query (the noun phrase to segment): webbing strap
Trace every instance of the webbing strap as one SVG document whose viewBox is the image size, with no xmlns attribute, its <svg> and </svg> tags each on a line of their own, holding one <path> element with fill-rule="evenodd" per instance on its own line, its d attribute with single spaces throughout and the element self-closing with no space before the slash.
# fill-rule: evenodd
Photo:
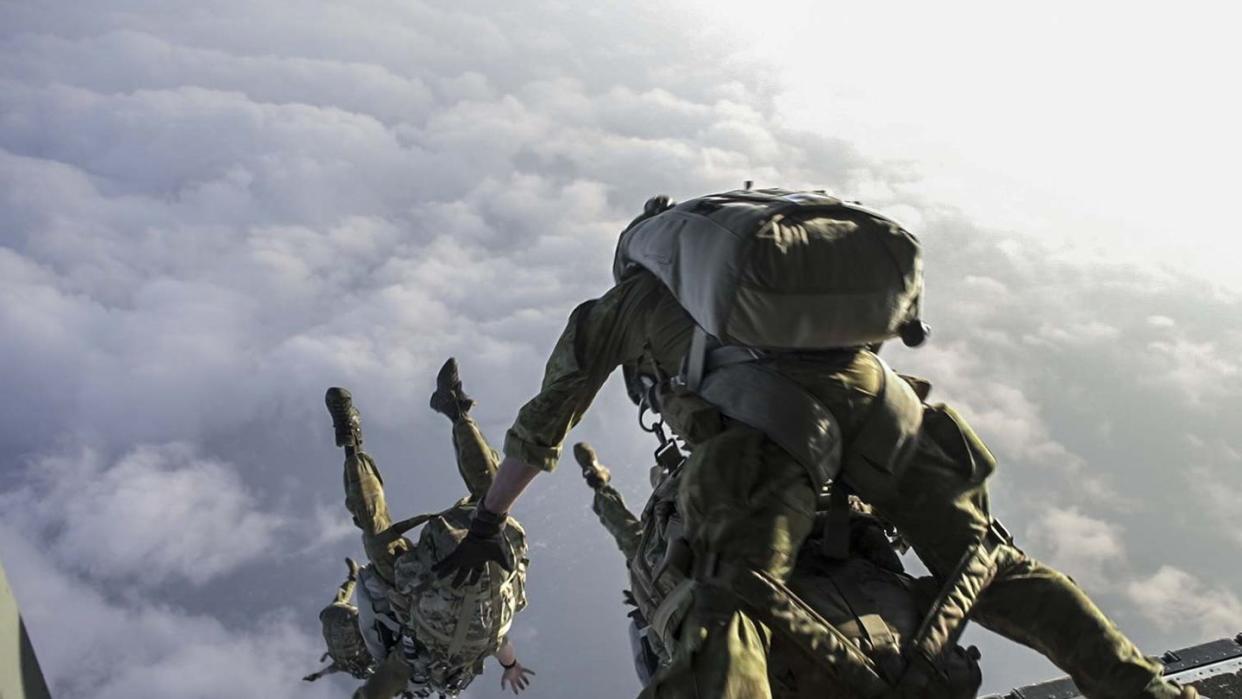
<svg viewBox="0 0 1242 699">
<path fill-rule="evenodd" d="M 996 553 L 1001 547 L 1012 544 L 1012 537 L 998 520 L 993 520 L 987 532 L 979 541 L 969 547 L 952 573 L 947 579 L 909 647 L 933 664 L 948 649 L 955 645 L 964 631 L 970 612 L 985 588 L 994 578 L 998 570 Z"/>
<path fill-rule="evenodd" d="M 390 544 L 398 539 L 411 529 L 418 527 L 436 517 L 447 513 L 449 509 L 441 512 L 429 513 L 420 514 L 395 523 L 391 525 L 386 529 L 378 533 L 375 538 L 383 545 Z"/>
<path fill-rule="evenodd" d="M 824 525 L 821 540 L 821 554 L 831 560 L 846 560 L 849 556 L 850 534 L 850 511 L 848 499 L 848 490 L 840 480 L 832 482 L 829 497 L 827 515 L 824 519 Z"/>
<path fill-rule="evenodd" d="M 455 657 L 465 645 L 465 641 L 476 613 L 476 603 L 480 596 L 477 588 L 467 593 L 463 598 L 457 615 L 454 633 L 448 647 L 446 656 L 450 658 Z"/>
<path fill-rule="evenodd" d="M 696 324 L 693 331 L 690 347 L 686 357 L 683 381 L 688 390 L 697 392 L 701 386 L 706 367 L 708 335 L 702 327 Z"/>
<path fill-rule="evenodd" d="M 891 691 L 891 686 L 881 676 L 872 661 L 847 637 L 781 582 L 764 572 L 730 565 L 721 561 L 718 574 L 699 581 L 736 596 L 749 611 L 772 630 L 783 635 L 817 666 L 829 672 L 868 699 L 883 697 Z"/>
</svg>

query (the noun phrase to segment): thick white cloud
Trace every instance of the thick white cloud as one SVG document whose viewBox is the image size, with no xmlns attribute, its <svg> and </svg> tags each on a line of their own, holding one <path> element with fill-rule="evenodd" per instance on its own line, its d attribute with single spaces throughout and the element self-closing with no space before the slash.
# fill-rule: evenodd
<svg viewBox="0 0 1242 699">
<path fill-rule="evenodd" d="M 1132 582 L 1127 586 L 1126 593 L 1145 615 L 1159 625 L 1165 628 L 1188 624 L 1197 626 L 1204 635 L 1219 636 L 1231 634 L 1242 621 L 1242 603 L 1236 593 L 1226 587 L 1207 584 L 1194 575 L 1172 566 L 1165 566 L 1150 577 Z"/>
<path fill-rule="evenodd" d="M 1238 492 L 1236 418 L 1241 412 L 1242 303 L 1194 278 L 1120 263 L 1103 251 L 1053 246 L 972 224 L 971 202 L 930 197 L 932 164 L 876 162 L 840 140 L 787 128 L 771 68 L 743 60 L 711 25 L 651 2 L 591 10 L 553 3 L 287 2 L 114 2 L 0 4 L 0 386 L 0 481 L 21 504 L 1 511 L 7 567 L 67 579 L 121 619 L 155 613 L 165 643 L 181 623 L 198 639 L 185 655 L 144 654 L 144 669 L 238 663 L 254 697 L 299 692 L 263 667 L 280 649 L 239 657 L 225 646 L 256 631 L 245 619 L 295 612 L 297 628 L 273 639 L 309 663 L 317 611 L 356 540 L 340 507 L 339 465 L 320 398 L 327 385 L 347 384 L 359 399 L 370 447 L 384 468 L 394 510 L 428 510 L 459 496 L 443 423 L 424 409 L 434 371 L 447 354 L 458 354 L 488 435 L 498 436 L 538 384 L 542 365 L 570 307 L 606 288 L 615 233 L 651 193 L 689 196 L 741 183 L 827 186 L 897 213 L 926 241 L 933 344 L 922 352 L 889 351 L 894 364 L 934 379 L 937 395 L 960 406 L 1001 459 L 995 498 L 1000 514 L 1047 556 L 1091 575 L 1098 555 L 1137 583 L 1167 563 L 1210 580 L 1236 578 L 1235 558 L 1201 551 L 1238 551 L 1237 519 L 1215 493 Z M 543 696 L 575 696 L 584 682 L 632 687 L 619 603 L 622 566 L 593 524 L 576 475 L 548 476 L 520 506 L 539 555 L 531 580 L 534 604 L 519 623 Z M 594 440 L 637 506 L 651 447 L 633 429 L 633 414 L 613 386 L 574 436 Z M 1120 588 L 1103 592 L 1105 606 L 1132 621 L 1145 647 L 1199 641 L 1197 616 L 1155 626 Z M 140 691 L 136 674 L 100 667 L 94 677 L 120 695 L 219 696 L 186 683 Z M 74 654 L 52 650 L 46 666 L 58 688 L 78 691 Z M 49 609 L 31 620 L 42 649 L 70 643 Z M 1025 675 L 1017 661 L 987 670 L 995 689 Z M 165 519 L 195 523 L 176 539 L 160 532 Z M 17 591 L 29 600 L 32 576 Z"/>
<path fill-rule="evenodd" d="M 1118 526 L 1086 515 L 1076 509 L 1050 508 L 1027 528 L 1027 536 L 1032 547 L 1040 552 L 1047 562 L 1074 577 L 1076 581 L 1091 590 L 1104 588 L 1111 581 L 1111 577 L 1127 559 L 1122 537 L 1124 533 Z"/>
<path fill-rule="evenodd" d="M 199 457 L 186 445 L 140 446 L 108 465 L 95 453 L 87 450 L 72 456 L 40 458 L 29 466 L 26 485 L 0 496 L 8 520 L 20 523 L 27 538 L 42 541 L 47 550 L 65 565 L 93 577 L 153 588 L 169 581 L 201 584 L 276 551 L 283 524 L 279 517 L 265 512 L 230 465 Z"/>
</svg>

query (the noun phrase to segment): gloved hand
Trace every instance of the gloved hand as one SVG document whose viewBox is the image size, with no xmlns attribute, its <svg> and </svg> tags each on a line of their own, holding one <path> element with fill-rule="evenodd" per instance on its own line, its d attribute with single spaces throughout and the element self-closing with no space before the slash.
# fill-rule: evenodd
<svg viewBox="0 0 1242 699">
<path fill-rule="evenodd" d="M 452 585 L 459 588 L 463 583 L 472 585 L 479 580 L 489 561 L 497 563 L 508 572 L 514 569 L 513 555 L 501 533 L 508 515 L 492 513 L 480 502 L 477 506 L 467 535 L 451 553 L 431 568 L 442 579 L 454 574 Z"/>
<path fill-rule="evenodd" d="M 627 230 L 647 219 L 657 215 L 675 206 L 676 202 L 666 195 L 658 195 L 648 199 L 645 203 L 643 212 L 632 221 L 626 228 Z"/>
</svg>

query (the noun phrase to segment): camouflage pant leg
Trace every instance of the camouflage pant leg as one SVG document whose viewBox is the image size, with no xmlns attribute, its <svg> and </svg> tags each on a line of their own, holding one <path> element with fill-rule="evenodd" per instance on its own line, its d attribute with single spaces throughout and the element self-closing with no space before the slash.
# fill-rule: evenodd
<svg viewBox="0 0 1242 699">
<path fill-rule="evenodd" d="M 594 492 L 593 510 L 606 530 L 612 535 L 628 563 L 637 553 L 642 526 L 637 518 L 627 508 L 620 493 L 609 484 L 604 484 Z"/>
<path fill-rule="evenodd" d="M 999 571 L 977 603 L 971 616 L 988 628 L 1042 653 L 1072 677 L 1087 698 L 1095 699 L 1127 699 L 1177 697 L 1176 689 L 1159 678 L 1159 667 L 1143 657 L 1135 645 L 1120 632 L 1071 580 L 1009 545 L 998 552 Z M 941 576 L 952 570 L 968 546 L 986 532 L 991 518 L 985 481 L 988 473 L 973 473 L 924 441 L 891 492 L 869 492 L 855 484 L 875 482 L 867 478 L 852 478 L 848 468 L 845 477 L 876 510 L 898 528 L 933 572 Z"/>
<path fill-rule="evenodd" d="M 480 500 L 490 488 L 499 464 L 499 455 L 487 442 L 473 419 L 464 415 L 460 420 L 454 422 L 452 431 L 453 441 L 459 472 L 469 491 L 472 499 Z"/>
<path fill-rule="evenodd" d="M 352 604 L 352 600 L 356 586 L 357 581 L 353 579 L 348 579 L 339 586 L 334 602 L 336 603 L 349 605 Z"/>
<path fill-rule="evenodd" d="M 765 572 L 780 580 L 789 579 L 798 549 L 812 527 L 816 495 L 805 469 L 759 432 L 735 423 L 722 433 L 696 446 L 687 462 L 679 495 L 679 509 L 684 515 L 687 535 L 699 561 L 715 557 L 732 566 Z M 695 586 L 691 605 L 678 633 L 672 664 L 657 675 L 641 696 L 662 699 L 672 697 L 720 697 L 726 699 L 765 699 L 771 696 L 767 663 L 771 632 L 740 605 L 738 597 L 710 583 Z"/>
<path fill-rule="evenodd" d="M 410 669 L 403 658 L 401 652 L 392 652 L 377 666 L 373 675 L 367 679 L 365 683 L 354 692 L 353 699 L 391 699 L 400 695 L 407 687 L 410 675 Z"/>
<path fill-rule="evenodd" d="M 362 531 L 363 546 L 369 559 L 383 579 L 391 584 L 394 580 L 393 565 L 396 558 L 409 548 L 409 542 L 401 538 L 385 543 L 377 536 L 388 529 L 392 522 L 385 498 L 382 478 L 373 459 L 362 451 L 348 455 L 344 465 L 344 486 L 346 497 L 346 507 L 353 517 L 354 524 Z"/>
</svg>

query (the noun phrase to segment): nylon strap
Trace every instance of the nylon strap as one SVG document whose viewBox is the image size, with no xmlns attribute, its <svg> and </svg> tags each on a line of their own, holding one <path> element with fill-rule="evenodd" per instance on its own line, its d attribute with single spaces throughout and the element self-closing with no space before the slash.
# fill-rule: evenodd
<svg viewBox="0 0 1242 699">
<path fill-rule="evenodd" d="M 911 649 L 934 665 L 946 650 L 956 644 L 964 630 L 971 610 L 986 587 L 994 578 L 998 570 L 996 554 L 999 549 L 1012 543 L 1012 537 L 998 520 L 993 520 L 988 530 L 980 540 L 969 547 L 952 573 L 947 579 L 910 645 Z"/>
<path fill-rule="evenodd" d="M 453 636 L 447 650 L 447 657 L 455 657 L 464 646 L 475 612 L 475 605 L 480 596 L 476 588 L 467 593 L 462 600 L 457 617 Z"/>
<path fill-rule="evenodd" d="M 847 637 L 781 582 L 764 572 L 723 563 L 716 565 L 718 573 L 701 581 L 736 597 L 761 621 L 771 629 L 784 636 L 812 662 L 841 680 L 867 699 L 876 699 L 886 696 L 892 688 L 881 676 L 872 661 Z"/>
<path fill-rule="evenodd" d="M 821 540 L 821 553 L 828 559 L 837 561 L 846 560 L 849 555 L 850 533 L 849 525 L 850 513 L 848 498 L 848 490 L 839 479 L 831 485 L 828 504 L 827 515 L 824 519 L 824 525 Z"/>
<path fill-rule="evenodd" d="M 690 347 L 686 356 L 685 369 L 683 379 L 685 385 L 688 390 L 697 392 L 701 386 L 706 367 L 708 335 L 702 327 L 696 324 L 693 331 Z"/>
</svg>

